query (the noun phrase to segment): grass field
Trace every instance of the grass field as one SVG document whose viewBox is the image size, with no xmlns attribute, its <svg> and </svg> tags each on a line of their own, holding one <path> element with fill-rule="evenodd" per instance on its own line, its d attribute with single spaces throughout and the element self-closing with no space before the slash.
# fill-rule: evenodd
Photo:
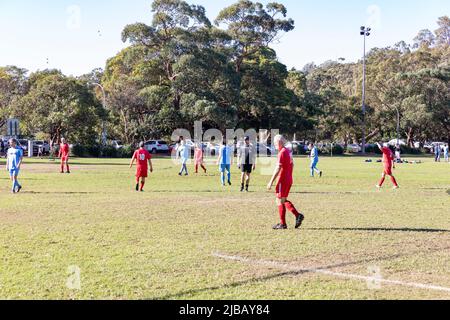
<svg viewBox="0 0 450 320">
<path fill-rule="evenodd" d="M 134 192 L 134 171 L 127 168 L 128 160 L 72 159 L 72 175 L 59 175 L 58 165 L 45 160 L 25 160 L 21 176 L 23 192 L 16 195 L 10 194 L 10 184 L 1 159 L 0 195 L 0 299 L 311 299 L 450 299 L 450 269 L 450 165 L 422 158 L 423 164 L 399 166 L 395 173 L 402 189 L 393 192 L 389 179 L 381 192 L 374 189 L 381 172 L 381 164 L 367 164 L 360 158 L 323 158 L 319 165 L 325 173 L 322 179 L 308 178 L 308 159 L 296 159 L 296 177 L 290 200 L 307 216 L 302 230 L 293 230 L 293 217 L 288 215 L 289 231 L 272 231 L 271 226 L 279 221 L 273 195 L 265 190 L 269 176 L 256 172 L 250 194 L 240 194 L 238 183 L 238 170 L 234 168 L 233 187 L 221 187 L 216 166 L 210 166 L 208 175 L 181 177 L 177 175 L 178 168 L 168 159 L 154 159 L 155 172 L 143 193 Z M 80 290 L 67 288 L 67 281 L 73 278 L 70 265 L 80 269 Z M 374 276 L 374 271 L 382 281 L 373 283 L 354 276 Z M 407 283 L 425 285 L 421 288 Z"/>
</svg>

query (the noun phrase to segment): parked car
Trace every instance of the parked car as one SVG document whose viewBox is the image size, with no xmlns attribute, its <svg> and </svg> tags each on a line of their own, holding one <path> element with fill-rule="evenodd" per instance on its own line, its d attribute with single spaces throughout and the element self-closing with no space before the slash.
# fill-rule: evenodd
<svg viewBox="0 0 450 320">
<path fill-rule="evenodd" d="M 220 146 L 217 144 L 209 142 L 205 142 L 207 143 L 203 143 L 204 147 L 205 156 L 206 155 L 208 155 L 215 156 L 219 154 Z"/>
<path fill-rule="evenodd" d="M 407 145 L 405 141 L 400 139 L 397 143 L 397 139 L 392 139 L 394 140 L 389 141 L 389 145 L 392 146 L 396 147 L 398 145 L 402 146 L 406 146 Z"/>
<path fill-rule="evenodd" d="M 22 148 L 24 156 L 27 155 L 28 155 L 28 140 L 24 139 L 18 139 L 19 146 Z"/>
<path fill-rule="evenodd" d="M 169 146 L 165 141 L 159 140 L 152 140 L 145 142 L 144 147 L 147 151 L 154 154 L 161 153 L 169 153 Z"/>
<path fill-rule="evenodd" d="M 256 144 L 257 154 L 260 155 L 264 155 L 271 156 L 276 154 L 276 152 L 275 148 L 269 145 L 267 145 L 263 143 L 258 143 Z"/>
<path fill-rule="evenodd" d="M 40 147 L 42 148 L 43 155 L 46 155 L 50 154 L 50 146 L 48 142 L 41 140 L 37 140 L 33 141 L 33 155 L 37 155 Z"/>
<path fill-rule="evenodd" d="M 350 144 L 347 146 L 347 150 L 352 153 L 358 153 L 362 151 L 362 147 L 360 145 L 356 144 Z"/>
<path fill-rule="evenodd" d="M 446 143 L 442 142 L 433 142 L 431 143 L 425 143 L 424 148 L 427 152 L 432 153 L 434 153 L 435 149 L 439 144 L 442 152 Z"/>
<path fill-rule="evenodd" d="M 111 146 L 117 150 L 119 150 L 123 148 L 123 144 L 122 141 L 116 140 L 112 140 L 111 142 Z"/>
<path fill-rule="evenodd" d="M 304 142 L 294 141 L 290 142 L 293 153 L 299 155 L 307 153 L 308 147 Z"/>
</svg>

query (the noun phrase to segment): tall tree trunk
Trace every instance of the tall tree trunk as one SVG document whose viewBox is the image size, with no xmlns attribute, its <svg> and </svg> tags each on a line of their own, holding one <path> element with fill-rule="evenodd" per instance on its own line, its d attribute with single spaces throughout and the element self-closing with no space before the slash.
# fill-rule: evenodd
<svg viewBox="0 0 450 320">
<path fill-rule="evenodd" d="M 414 132 L 413 128 L 410 127 L 406 133 L 407 139 L 407 145 L 410 147 L 414 147 L 414 142 L 413 140 L 414 136 Z"/>
</svg>

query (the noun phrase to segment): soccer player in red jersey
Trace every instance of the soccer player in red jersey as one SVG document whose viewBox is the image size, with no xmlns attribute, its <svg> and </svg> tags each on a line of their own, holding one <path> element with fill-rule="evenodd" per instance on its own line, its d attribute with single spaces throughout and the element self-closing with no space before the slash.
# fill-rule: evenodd
<svg viewBox="0 0 450 320">
<path fill-rule="evenodd" d="M 296 220 L 295 228 L 298 229 L 302 224 L 304 219 L 304 215 L 297 211 L 293 204 L 288 199 L 291 188 L 293 184 L 293 175 L 294 161 L 291 152 L 285 147 L 287 142 L 283 136 L 277 135 L 274 139 L 275 147 L 279 149 L 278 163 L 272 178 L 267 187 L 270 191 L 276 179 L 278 178 L 276 189 L 277 201 L 279 212 L 281 222 L 273 227 L 274 230 L 282 230 L 287 229 L 286 216 L 286 211 L 288 210 L 295 216 Z"/>
<path fill-rule="evenodd" d="M 146 179 L 148 176 L 149 165 L 150 167 L 150 172 L 153 172 L 153 167 L 151 159 L 152 157 L 148 151 L 144 149 L 144 142 L 139 143 L 139 149 L 135 151 L 130 164 L 131 169 L 136 160 L 137 165 L 136 176 L 136 191 L 144 191 L 143 189 L 145 185 Z"/>
<path fill-rule="evenodd" d="M 394 185 L 394 189 L 398 189 L 399 187 L 395 178 L 393 175 L 392 169 L 395 169 L 394 157 L 393 153 L 386 143 L 382 147 L 378 142 L 377 144 L 383 155 L 384 173 L 383 171 L 382 177 L 379 183 L 376 187 L 379 189 L 381 188 L 385 180 L 386 175 L 390 176 L 391 180 Z"/>
<path fill-rule="evenodd" d="M 62 159 L 61 160 L 61 173 L 64 173 L 64 167 L 65 165 L 67 169 L 67 173 L 70 174 L 70 170 L 68 162 L 69 162 L 69 157 L 70 149 L 69 145 L 66 141 L 65 138 L 62 138 L 61 141 L 58 158 Z"/>
</svg>

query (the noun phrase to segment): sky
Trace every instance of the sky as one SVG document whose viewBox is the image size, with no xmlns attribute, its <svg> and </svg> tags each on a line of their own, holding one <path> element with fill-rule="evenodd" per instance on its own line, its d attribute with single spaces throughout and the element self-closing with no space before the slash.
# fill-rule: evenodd
<svg viewBox="0 0 450 320">
<path fill-rule="evenodd" d="M 112 57 L 128 45 L 121 41 L 121 32 L 125 25 L 140 22 L 150 24 L 152 19 L 151 0 L 0 0 L 0 66 L 15 65 L 33 71 L 49 68 L 61 69 L 65 74 L 77 76 L 88 73 L 95 68 L 104 68 L 107 59 Z M 273 47 L 278 52 L 279 60 L 290 68 L 302 69 L 305 64 L 312 62 L 319 64 L 329 60 L 344 58 L 348 61 L 356 61 L 363 55 L 362 38 L 359 34 L 359 28 L 363 25 L 371 26 L 373 31 L 367 42 L 368 48 L 390 46 L 402 40 L 410 43 L 420 29 L 436 30 L 438 17 L 450 14 L 450 0 L 277 0 L 287 7 L 289 16 L 295 20 L 296 29 L 284 35 Z M 237 1 L 234 0 L 188 0 L 189 3 L 203 5 L 209 18 L 213 21 L 221 9 Z M 263 0 L 262 3 L 273 2 Z"/>
</svg>

